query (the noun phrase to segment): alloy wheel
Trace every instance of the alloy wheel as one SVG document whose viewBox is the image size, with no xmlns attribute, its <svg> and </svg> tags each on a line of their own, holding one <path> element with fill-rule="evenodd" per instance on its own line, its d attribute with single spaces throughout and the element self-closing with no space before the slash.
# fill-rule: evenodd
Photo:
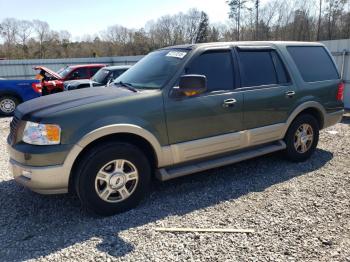
<svg viewBox="0 0 350 262">
<path fill-rule="evenodd" d="M 134 164 L 127 160 L 123 159 L 119 159 L 111 161 L 101 168 L 99 172 L 97 173 L 95 181 L 95 188 L 96 192 L 101 199 L 107 202 L 113 203 L 117 203 L 123 201 L 133 194 L 137 186 L 139 179 L 139 174 L 137 169 Z"/>
<path fill-rule="evenodd" d="M 295 133 L 294 138 L 294 145 L 295 149 L 297 152 L 302 154 L 307 152 L 311 147 L 314 139 L 314 132 L 312 126 L 308 124 L 302 124 L 297 130 Z"/>
<path fill-rule="evenodd" d="M 14 112 L 16 107 L 16 104 L 12 99 L 6 98 L 2 100 L 0 104 L 0 110 L 5 113 L 9 113 L 7 114 Z"/>
</svg>

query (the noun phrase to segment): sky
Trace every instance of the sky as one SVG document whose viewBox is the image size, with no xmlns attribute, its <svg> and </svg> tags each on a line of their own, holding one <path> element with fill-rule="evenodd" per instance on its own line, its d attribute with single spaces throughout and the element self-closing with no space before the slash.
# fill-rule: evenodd
<svg viewBox="0 0 350 262">
<path fill-rule="evenodd" d="M 91 1 L 85 0 L 62 0 L 58 1 L 46 0 L 0 0 L 0 21 L 6 17 L 10 17 L 29 20 L 38 19 L 48 22 L 51 28 L 58 31 L 63 30 L 67 30 L 72 34 L 73 38 L 82 37 L 87 34 L 93 34 L 98 33 L 104 30 L 109 26 L 117 24 L 130 28 L 137 29 L 143 27 L 147 21 L 156 19 L 164 15 L 171 14 L 175 14 L 179 12 L 185 12 L 191 8 L 196 8 L 207 13 L 212 23 L 225 23 L 228 19 L 228 15 L 229 9 L 226 0 L 95 0 Z"/>
</svg>

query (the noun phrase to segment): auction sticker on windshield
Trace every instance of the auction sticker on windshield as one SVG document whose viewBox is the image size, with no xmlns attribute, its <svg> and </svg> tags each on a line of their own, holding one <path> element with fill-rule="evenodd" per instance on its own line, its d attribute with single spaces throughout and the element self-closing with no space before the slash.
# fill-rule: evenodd
<svg viewBox="0 0 350 262">
<path fill-rule="evenodd" d="M 182 59 L 186 56 L 187 52 L 175 51 L 171 51 L 165 56 L 170 57 L 172 57 Z"/>
</svg>

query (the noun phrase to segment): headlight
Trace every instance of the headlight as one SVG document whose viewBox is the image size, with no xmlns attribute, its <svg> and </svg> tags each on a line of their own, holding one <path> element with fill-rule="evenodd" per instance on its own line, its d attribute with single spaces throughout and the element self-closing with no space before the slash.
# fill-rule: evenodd
<svg viewBox="0 0 350 262">
<path fill-rule="evenodd" d="M 34 145 L 53 145 L 60 144 L 61 129 L 58 125 L 48 124 L 43 124 L 31 122 L 27 122 L 24 131 L 22 140 L 26 143 Z"/>
</svg>

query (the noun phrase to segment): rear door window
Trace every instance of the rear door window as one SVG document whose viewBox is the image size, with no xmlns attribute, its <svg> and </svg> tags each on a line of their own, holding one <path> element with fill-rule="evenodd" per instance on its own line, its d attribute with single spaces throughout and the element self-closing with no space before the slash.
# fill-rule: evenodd
<svg viewBox="0 0 350 262">
<path fill-rule="evenodd" d="M 234 73 L 232 63 L 232 55 L 230 50 L 214 50 L 212 51 L 208 51 L 202 54 L 198 57 L 194 59 L 186 69 L 186 74 L 194 74 L 205 75 L 207 79 L 207 86 L 208 92 L 224 90 L 230 90 L 234 88 L 234 79 L 233 75 Z"/>
<path fill-rule="evenodd" d="M 70 74 L 69 80 L 70 79 L 72 80 L 77 79 L 88 79 L 89 77 L 88 68 L 79 68 L 75 70 Z"/>
<path fill-rule="evenodd" d="M 91 67 L 90 70 L 90 75 L 91 77 L 95 75 L 101 68 L 102 67 Z"/>
<path fill-rule="evenodd" d="M 280 84 L 285 84 L 290 82 L 289 76 L 281 60 L 276 51 L 272 50 L 240 50 L 238 53 L 240 67 L 241 81 L 241 87 L 247 87 L 258 86 Z"/>
<path fill-rule="evenodd" d="M 337 70 L 330 56 L 323 46 L 289 46 L 287 48 L 299 71 L 301 75 L 305 82 L 312 82 L 339 79 L 339 75 Z"/>
<path fill-rule="evenodd" d="M 124 70 L 119 70 L 113 71 L 113 78 L 116 79 L 117 78 L 127 70 L 125 69 L 126 70 L 122 69 Z"/>
</svg>

